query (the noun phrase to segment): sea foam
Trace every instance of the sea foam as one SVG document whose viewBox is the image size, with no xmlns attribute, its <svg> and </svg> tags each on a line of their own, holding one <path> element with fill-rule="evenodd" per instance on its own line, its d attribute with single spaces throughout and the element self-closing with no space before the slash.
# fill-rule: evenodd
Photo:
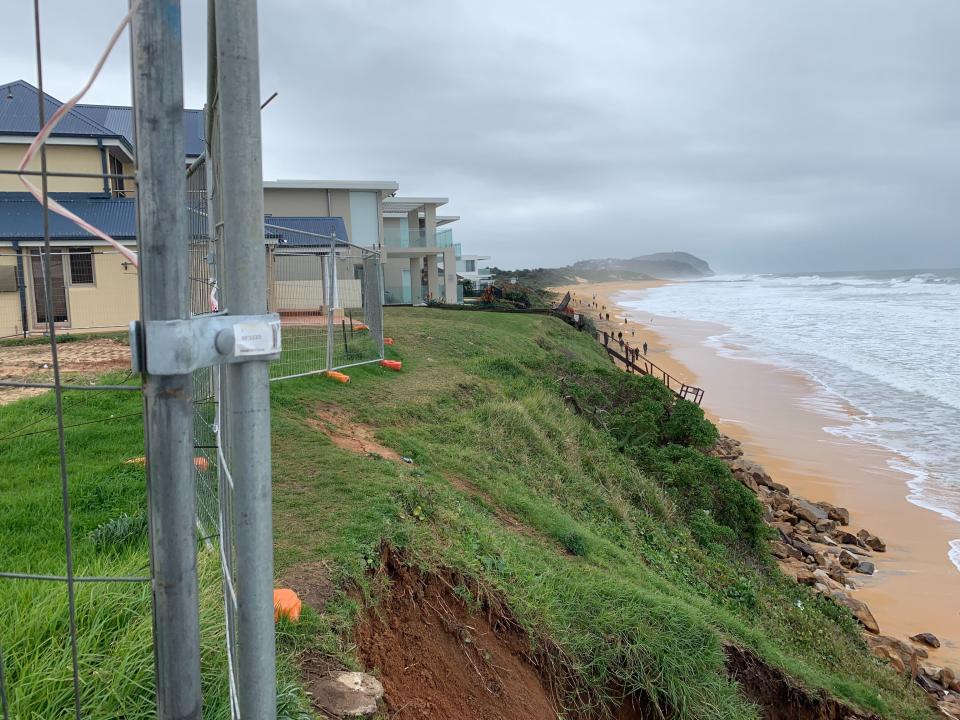
<svg viewBox="0 0 960 720">
<path fill-rule="evenodd" d="M 960 272 L 904 271 L 888 273 L 722 276 L 699 281 L 671 284 L 618 298 L 622 305 L 651 314 L 717 323 L 727 330 L 706 340 L 710 347 L 725 357 L 761 361 L 801 372 L 810 377 L 818 391 L 805 401 L 829 418 L 850 418 L 826 431 L 860 442 L 870 443 L 891 450 L 894 468 L 909 475 L 907 500 L 960 523 L 960 377 L 957 354 L 960 343 Z M 950 544 L 949 557 L 960 570 L 960 538 Z M 843 409 L 850 407 L 857 409 L 851 418 Z"/>
</svg>

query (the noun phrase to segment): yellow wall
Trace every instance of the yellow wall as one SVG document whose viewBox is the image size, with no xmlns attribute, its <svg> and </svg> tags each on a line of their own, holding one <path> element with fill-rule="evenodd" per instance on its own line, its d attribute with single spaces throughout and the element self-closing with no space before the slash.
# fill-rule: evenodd
<svg viewBox="0 0 960 720">
<path fill-rule="evenodd" d="M 100 149 L 95 146 L 53 145 L 47 145 L 47 165 L 49 171 L 71 172 L 102 173 Z M 48 186 L 51 192 L 103 192 L 103 182 L 101 178 L 73 178 L 49 177 Z M 12 169 L 17 168 L 28 146 L 24 144 L 0 144 L 0 167 Z M 0 191 L 11 192 L 23 192 L 25 188 L 17 177 L 12 175 L 0 175 Z M 28 169 L 40 171 L 39 155 L 30 165 Z M 40 177 L 29 178 L 35 185 L 40 186 Z"/>
<path fill-rule="evenodd" d="M 69 308 L 70 326 L 78 329 L 116 327 L 125 329 L 131 321 L 139 318 L 138 278 L 136 269 L 129 265 L 125 270 L 122 264 L 124 258 L 114 251 L 94 254 L 94 285 L 67 285 Z M 69 282 L 69 273 L 65 273 Z"/>
<path fill-rule="evenodd" d="M 68 304 L 68 322 L 61 326 L 65 329 L 77 331 L 101 329 L 126 329 L 130 321 L 139 318 L 138 278 L 136 269 L 131 266 L 123 267 L 123 258 L 114 251 L 108 251 L 101 247 L 96 249 L 94 256 L 94 285 L 72 285 L 69 281 L 69 261 L 64 259 L 64 271 Z M 22 333 L 19 293 L 0 293 L 0 337 Z M 36 304 L 30 260 L 29 249 L 24 249 L 25 292 L 27 304 L 28 332 L 45 332 L 46 326 L 36 324 Z M 16 264 L 16 257 L 11 248 L 0 248 L 0 264 Z"/>
<path fill-rule="evenodd" d="M 0 337 L 5 337 L 20 334 L 22 330 L 21 314 L 19 296 L 19 292 L 0 292 Z M 16 257 L 10 248 L 0 248 L 0 265 L 7 266 L 16 266 Z"/>
</svg>

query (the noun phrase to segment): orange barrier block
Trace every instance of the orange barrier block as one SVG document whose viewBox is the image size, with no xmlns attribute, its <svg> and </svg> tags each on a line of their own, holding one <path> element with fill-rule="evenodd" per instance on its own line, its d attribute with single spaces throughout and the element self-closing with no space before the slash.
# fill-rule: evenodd
<svg viewBox="0 0 960 720">
<path fill-rule="evenodd" d="M 292 622 L 297 622 L 300 617 L 302 606 L 301 600 L 293 590 L 282 588 L 274 590 L 274 616 L 275 622 L 281 617 L 285 617 Z"/>
<path fill-rule="evenodd" d="M 384 367 L 395 371 L 399 371 L 402 369 L 402 365 L 401 361 L 389 360 L 383 360 L 379 363 Z"/>
<path fill-rule="evenodd" d="M 369 328 L 366 324 L 360 323 L 356 323 L 353 328 L 357 331 L 362 331 L 369 330 Z"/>
<path fill-rule="evenodd" d="M 342 383 L 350 383 L 350 378 L 348 375 L 335 371 L 328 371 L 324 374 L 328 377 Z"/>
<path fill-rule="evenodd" d="M 394 344 L 394 339 L 390 337 L 385 337 L 384 340 L 384 345 L 393 346 Z"/>
</svg>

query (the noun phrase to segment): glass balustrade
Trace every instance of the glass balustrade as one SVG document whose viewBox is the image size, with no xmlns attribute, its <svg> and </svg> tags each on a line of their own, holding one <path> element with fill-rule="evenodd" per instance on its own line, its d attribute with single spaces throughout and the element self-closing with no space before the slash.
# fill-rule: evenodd
<svg viewBox="0 0 960 720">
<path fill-rule="evenodd" d="M 444 228 L 433 233 L 429 233 L 423 229 L 413 229 L 406 226 L 399 227 L 384 227 L 384 246 L 388 248 L 438 248 L 459 247 L 453 243 L 453 233 L 451 228 Z"/>
</svg>

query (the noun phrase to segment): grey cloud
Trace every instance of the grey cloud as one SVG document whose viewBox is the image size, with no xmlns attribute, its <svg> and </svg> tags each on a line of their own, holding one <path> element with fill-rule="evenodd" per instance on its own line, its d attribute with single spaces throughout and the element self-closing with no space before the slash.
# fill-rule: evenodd
<svg viewBox="0 0 960 720">
<path fill-rule="evenodd" d="M 729 271 L 811 270 L 841 268 L 960 266 L 956 201 L 960 187 L 960 96 L 953 89 L 960 65 L 954 39 L 960 8 L 953 0 L 847 0 L 723 0 L 660 0 L 532 3 L 489 1 L 260 0 L 263 93 L 281 93 L 264 114 L 265 176 L 397 180 L 403 194 L 443 194 L 452 198 L 447 211 L 463 216 L 455 232 L 468 251 L 488 253 L 499 266 L 559 265 L 584 257 L 623 256 L 664 249 L 686 249 Z M 126 0 L 44 0 L 45 50 L 50 91 L 63 97 L 78 86 Z M 192 105 L 203 102 L 203 21 L 201 0 L 184 0 L 186 95 Z M 33 78 L 28 3 L 18 3 L 7 11 L 10 42 L 0 49 L 0 63 L 12 77 Z M 94 102 L 117 102 L 130 98 L 125 49 L 121 48 L 94 90 Z"/>
</svg>

